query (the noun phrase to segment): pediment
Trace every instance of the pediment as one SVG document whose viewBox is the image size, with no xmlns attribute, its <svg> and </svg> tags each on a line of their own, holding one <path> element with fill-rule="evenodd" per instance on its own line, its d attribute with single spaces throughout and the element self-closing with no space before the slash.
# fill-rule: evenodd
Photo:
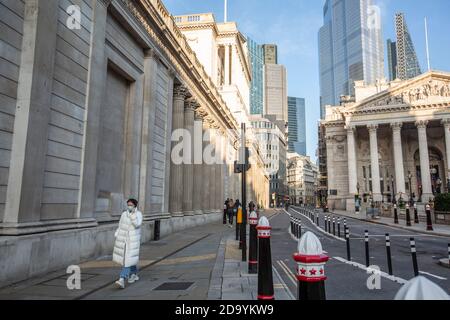
<svg viewBox="0 0 450 320">
<path fill-rule="evenodd" d="M 394 87 L 367 98 L 362 101 L 345 108 L 344 113 L 350 114 L 361 113 L 368 113 L 392 111 L 420 108 L 431 106 L 450 107 L 450 73 L 436 73 L 430 72 L 413 79 L 408 80 Z"/>
</svg>

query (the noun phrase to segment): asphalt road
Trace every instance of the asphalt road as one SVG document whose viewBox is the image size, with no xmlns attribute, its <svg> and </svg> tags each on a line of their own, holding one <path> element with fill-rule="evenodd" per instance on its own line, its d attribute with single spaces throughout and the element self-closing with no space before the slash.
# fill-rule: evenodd
<svg viewBox="0 0 450 320">
<path fill-rule="evenodd" d="M 447 245 L 450 241 L 449 238 L 425 235 L 420 234 L 401 229 L 374 224 L 354 219 L 345 218 L 350 231 L 351 261 L 360 264 L 356 266 L 347 263 L 346 243 L 320 230 L 306 217 L 299 214 L 294 208 L 289 208 L 290 214 L 302 219 L 302 232 L 311 231 L 320 239 L 323 249 L 330 258 L 325 268 L 326 274 L 328 278 L 325 283 L 327 299 L 334 300 L 362 300 L 393 299 L 404 281 L 410 280 L 414 275 L 410 246 L 410 238 L 414 236 L 416 244 L 418 263 L 420 274 L 428 278 L 450 294 L 450 270 L 438 264 L 438 260 L 447 256 Z M 297 250 L 297 241 L 289 234 L 290 224 L 290 217 L 283 209 L 283 213 L 271 218 L 272 232 L 272 262 L 293 294 L 297 296 L 297 281 L 294 276 L 296 266 L 292 256 Z M 369 231 L 369 247 L 370 265 L 378 266 L 385 274 L 381 276 L 380 288 L 371 290 L 367 287 L 367 282 L 371 275 L 365 268 L 365 254 L 364 233 L 365 229 Z M 388 275 L 385 239 L 385 233 L 390 233 L 393 270 L 394 279 Z M 324 229 L 324 213 L 316 211 L 319 215 L 320 227 Z M 344 238 L 343 217 L 341 217 L 341 237 Z"/>
</svg>

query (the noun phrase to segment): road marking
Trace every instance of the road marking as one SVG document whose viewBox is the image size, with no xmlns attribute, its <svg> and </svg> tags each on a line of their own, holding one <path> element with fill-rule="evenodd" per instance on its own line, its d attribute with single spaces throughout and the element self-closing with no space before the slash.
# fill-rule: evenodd
<svg viewBox="0 0 450 320">
<path fill-rule="evenodd" d="M 349 261 L 341 257 L 332 257 L 335 259 L 339 261 L 353 266 L 363 270 L 367 272 L 368 271 L 376 272 L 380 274 L 380 276 L 381 276 L 394 282 L 396 282 L 400 284 L 404 284 L 408 281 L 399 277 L 393 276 L 392 276 L 382 271 L 376 271 L 370 268 L 368 268 L 364 265 L 357 263 L 358 262 Z"/>
<path fill-rule="evenodd" d="M 432 274 L 427 272 L 421 271 L 419 271 L 420 274 L 424 274 L 438 279 L 441 280 L 447 280 L 447 278 L 446 278 Z"/>
<path fill-rule="evenodd" d="M 332 234 L 330 234 L 320 227 L 319 227 L 311 220 L 307 216 L 303 215 L 299 212 L 294 209 L 291 209 L 298 214 L 307 218 L 316 229 L 328 236 L 337 240 L 344 242 L 346 241 L 345 239 L 337 237 Z"/>
<path fill-rule="evenodd" d="M 277 270 L 273 265 L 272 268 L 277 277 L 279 278 L 280 282 L 282 282 L 284 286 L 284 288 L 283 288 L 288 295 L 291 299 L 291 300 L 295 300 L 295 298 L 292 294 L 290 290 L 286 284 L 283 280 L 281 276 Z"/>
<path fill-rule="evenodd" d="M 279 260 L 277 260 L 278 265 L 280 266 L 291 282 L 295 285 L 297 285 L 294 275 L 284 263 L 283 261 Z"/>
</svg>

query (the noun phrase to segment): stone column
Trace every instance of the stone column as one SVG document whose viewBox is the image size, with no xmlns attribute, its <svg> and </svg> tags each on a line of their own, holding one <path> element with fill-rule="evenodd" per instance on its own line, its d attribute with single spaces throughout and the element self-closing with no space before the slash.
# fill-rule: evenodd
<svg viewBox="0 0 450 320">
<path fill-rule="evenodd" d="M 194 114 L 195 110 L 198 106 L 197 102 L 192 98 L 185 101 L 184 118 L 184 129 L 186 130 L 186 134 L 183 139 L 185 161 L 183 165 L 183 215 L 194 215 L 193 208 L 194 179 L 194 175 L 193 154 L 194 146 L 193 142 L 194 132 Z"/>
<path fill-rule="evenodd" d="M 183 194 L 183 164 L 175 164 L 172 158 L 171 165 L 171 175 L 170 179 L 171 183 L 170 192 L 170 206 L 169 204 L 170 211 L 173 216 L 183 216 L 182 212 Z M 187 89 L 181 85 L 177 85 L 174 90 L 173 108 L 172 129 L 173 131 L 184 128 L 184 103 L 185 99 L 188 94 Z M 172 149 L 178 144 L 181 142 L 172 142 Z"/>
<path fill-rule="evenodd" d="M 333 152 L 334 137 L 330 135 L 326 135 L 327 161 L 327 167 L 328 195 L 328 199 L 335 197 L 330 195 L 330 191 L 336 189 L 335 185 L 334 172 L 334 165 L 333 161 L 334 157 Z"/>
<path fill-rule="evenodd" d="M 215 212 L 217 207 L 216 200 L 216 191 L 217 187 L 216 174 L 216 168 L 217 166 L 214 160 L 214 163 L 210 164 L 209 167 L 209 187 L 208 191 L 209 195 L 209 205 L 210 213 L 214 213 Z M 216 129 L 213 125 L 210 129 L 210 143 L 212 147 L 214 149 L 214 153 L 215 157 L 217 154 L 216 144 L 216 140 L 217 130 Z"/>
<path fill-rule="evenodd" d="M 216 140 L 216 152 L 217 156 L 216 158 L 218 162 L 216 166 L 215 178 L 216 190 L 216 196 L 215 207 L 219 213 L 223 207 L 222 205 L 225 200 L 223 196 L 224 183 L 223 174 L 223 165 L 224 161 L 223 154 L 223 133 L 218 129 Z"/>
<path fill-rule="evenodd" d="M 378 148 L 377 133 L 378 126 L 377 123 L 372 125 L 368 125 L 368 127 L 370 138 L 370 149 L 371 165 L 372 181 L 372 185 L 373 201 L 382 201 L 381 189 L 380 184 L 379 160 Z"/>
<path fill-rule="evenodd" d="M 197 161 L 194 162 L 194 185 L 193 202 L 193 206 L 194 214 L 199 215 L 203 214 L 203 198 L 206 191 L 204 187 L 204 182 L 203 157 Z M 194 138 L 194 153 L 198 153 L 203 156 L 203 114 L 197 111 L 195 113 Z M 196 143 L 200 144 L 201 150 L 196 151 Z"/>
<path fill-rule="evenodd" d="M 422 187 L 422 202 L 427 202 L 433 197 L 431 185 L 430 166 L 429 161 L 429 157 L 427 137 L 427 131 L 426 133 L 428 121 L 417 121 L 416 125 L 418 129 L 419 151 L 420 155 L 421 179 Z"/>
<path fill-rule="evenodd" d="M 12 138 L 11 161 L 6 199 L 4 218 L 4 227 L 0 234 L 22 232 L 17 228 L 20 223 L 40 222 L 41 204 L 42 199 L 48 137 L 48 126 L 50 119 L 50 110 L 56 47 L 58 16 L 58 1 L 52 1 L 25 1 L 21 58 L 17 91 L 17 106 L 14 121 L 14 133 Z M 7 228 L 12 228 L 8 232 Z"/>
<path fill-rule="evenodd" d="M 447 182 L 447 186 L 449 185 L 450 175 L 450 128 L 450 118 L 448 119 L 444 119 L 443 118 L 442 123 L 444 126 L 445 137 L 446 153 L 446 157 L 447 171 L 446 176 Z M 450 190 L 447 191 L 450 192 Z"/>
<path fill-rule="evenodd" d="M 204 158 L 202 166 L 202 183 L 200 187 L 202 190 L 202 208 L 204 214 L 210 213 L 210 172 L 211 174 L 210 166 L 206 163 Z M 210 139 L 208 127 L 206 124 L 203 127 L 203 151 L 210 145 Z"/>
<path fill-rule="evenodd" d="M 348 159 L 348 168 L 349 190 L 349 196 L 354 196 L 357 192 L 357 162 L 355 148 L 355 139 L 354 135 L 355 127 L 353 126 L 347 126 L 347 137 Z"/>
<path fill-rule="evenodd" d="M 402 148 L 401 133 L 402 123 L 392 123 L 391 126 L 393 134 L 393 140 L 394 158 L 395 172 L 396 188 L 395 193 L 396 191 L 397 198 L 399 198 L 400 193 L 405 194 L 405 185 L 404 168 Z"/>
</svg>

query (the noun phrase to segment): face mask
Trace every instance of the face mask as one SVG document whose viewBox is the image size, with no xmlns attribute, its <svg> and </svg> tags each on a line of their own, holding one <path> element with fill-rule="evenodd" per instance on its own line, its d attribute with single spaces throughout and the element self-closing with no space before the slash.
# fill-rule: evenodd
<svg viewBox="0 0 450 320">
<path fill-rule="evenodd" d="M 129 206 L 127 207 L 129 212 L 131 213 L 134 209 L 134 206 Z"/>
</svg>

